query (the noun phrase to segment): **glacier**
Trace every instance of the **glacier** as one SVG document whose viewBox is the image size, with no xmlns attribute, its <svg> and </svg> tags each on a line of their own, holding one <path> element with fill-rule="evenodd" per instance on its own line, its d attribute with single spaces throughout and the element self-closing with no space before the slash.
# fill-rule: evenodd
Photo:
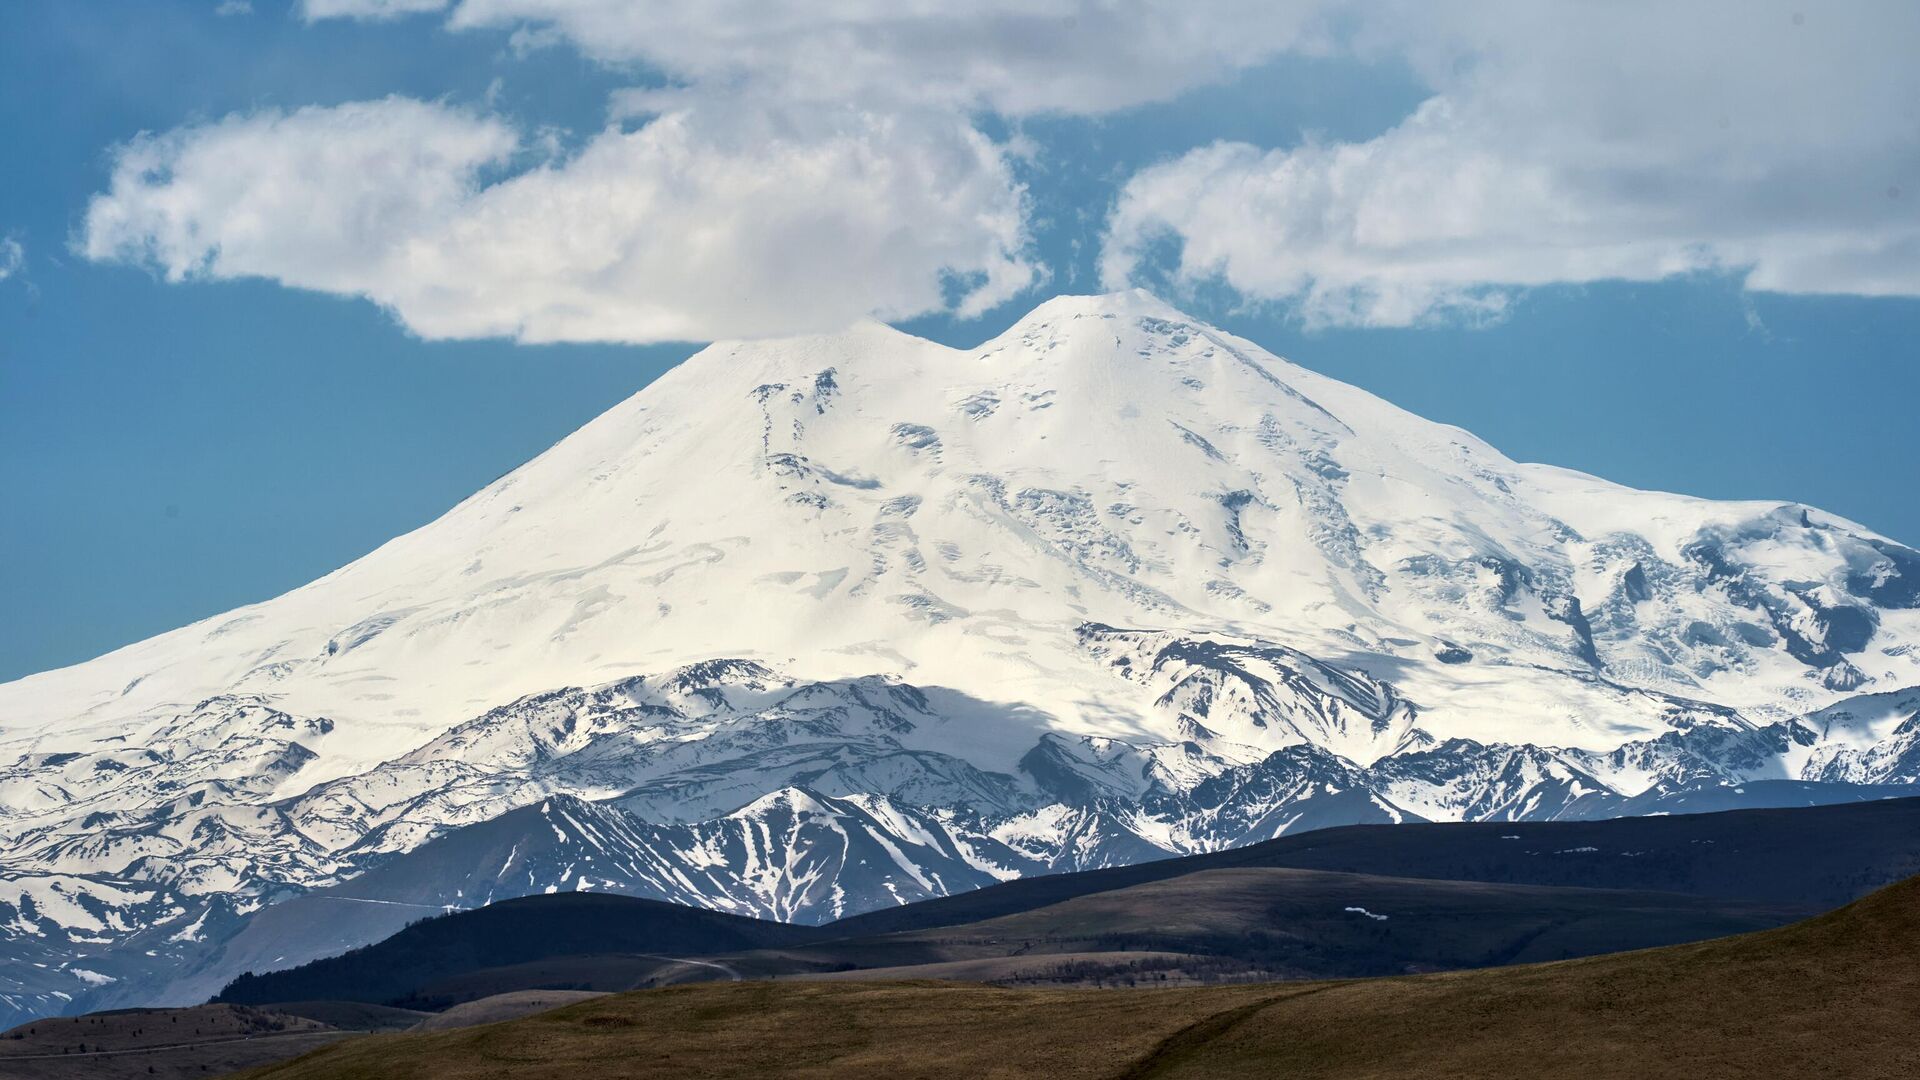
<svg viewBox="0 0 1920 1080">
<path fill-rule="evenodd" d="M 810 923 L 1004 880 L 1232 846 L 1302 829 L 1363 822 L 1550 819 L 1881 796 L 1920 779 L 1920 553 L 1847 520 L 1797 503 L 1715 501 L 1630 489 L 1562 468 L 1513 462 L 1466 431 L 1425 420 L 1136 293 L 1052 299 L 981 347 L 956 350 L 871 322 L 831 336 L 717 343 L 435 521 L 304 587 L 73 666 L 0 685 L 0 1011 L 16 1016 L 203 996 L 239 970 L 289 965 L 372 939 L 392 919 L 557 888 L 603 888 Z"/>
</svg>

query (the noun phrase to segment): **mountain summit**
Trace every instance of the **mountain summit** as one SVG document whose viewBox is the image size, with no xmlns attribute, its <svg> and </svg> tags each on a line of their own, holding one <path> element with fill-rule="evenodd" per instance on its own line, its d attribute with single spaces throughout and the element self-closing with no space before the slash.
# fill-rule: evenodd
<svg viewBox="0 0 1920 1080">
<path fill-rule="evenodd" d="M 1920 553 L 1813 508 L 1640 492 L 1559 468 L 1513 462 L 1465 431 L 1424 420 L 1135 293 L 1053 299 L 978 349 L 954 350 L 871 323 L 832 336 L 715 344 L 442 517 L 304 588 L 0 690 L 0 933 L 22 959 L 55 941 L 99 940 L 191 965 L 275 900 L 340 883 L 554 796 L 602 801 L 546 812 L 559 846 L 548 862 L 520 862 L 407 894 L 431 907 L 552 887 L 602 887 L 808 921 L 1027 873 L 1245 843 L 1291 829 L 1363 820 L 1596 816 L 1736 799 L 1748 782 L 1798 783 L 1796 799 L 1920 777 L 1920 595 Z M 42 1003 L 102 986 L 60 971 L 14 992 Z M 151 957 L 101 977 L 150 988 Z"/>
</svg>

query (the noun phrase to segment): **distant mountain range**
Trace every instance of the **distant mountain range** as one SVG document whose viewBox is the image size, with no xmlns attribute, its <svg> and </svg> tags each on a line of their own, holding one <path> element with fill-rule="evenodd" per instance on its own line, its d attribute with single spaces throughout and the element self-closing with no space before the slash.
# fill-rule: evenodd
<svg viewBox="0 0 1920 1080">
<path fill-rule="evenodd" d="M 743 977 L 949 978 L 1039 982 L 1154 976 L 1231 978 L 1348 977 L 1557 959 L 1746 932 L 1824 911 L 1920 871 L 1920 797 L 1849 805 L 1573 822 L 1341 827 L 1205 854 L 1104 869 L 1031 877 L 941 899 L 888 907 L 821 926 L 793 925 L 626 896 L 578 892 L 523 897 L 411 923 L 378 943 L 271 974 L 239 974 L 217 1000 L 259 1006 L 327 999 L 435 1010 L 496 993 L 549 989 L 624 990 L 666 982 Z M 322 921 L 330 902 L 318 894 L 283 906 L 286 917 Z M 407 881 L 376 871 L 367 884 L 393 899 L 434 876 Z M 423 849 L 445 859 L 479 854 L 449 837 Z"/>
<path fill-rule="evenodd" d="M 554 889 L 611 891 L 808 924 L 1022 878 L 1215 851 L 1327 826 L 1373 822 L 1562 820 L 1882 798 L 1920 780 L 1920 553 L 1813 508 L 1638 492 L 1566 470 L 1512 462 L 1476 438 L 1279 359 L 1140 293 L 1054 299 L 979 349 L 953 350 L 872 323 L 827 337 L 715 345 L 434 522 L 303 588 L 71 667 L 0 686 L 0 1021 L 104 1004 L 180 1001 L 241 970 L 279 968 L 380 938 L 401 919 Z"/>
</svg>

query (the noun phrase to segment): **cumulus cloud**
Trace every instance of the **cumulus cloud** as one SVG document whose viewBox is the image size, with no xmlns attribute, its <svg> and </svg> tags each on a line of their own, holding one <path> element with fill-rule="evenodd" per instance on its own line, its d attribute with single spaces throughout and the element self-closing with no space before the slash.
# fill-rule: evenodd
<svg viewBox="0 0 1920 1080">
<path fill-rule="evenodd" d="M 861 315 L 895 318 L 948 309 L 969 316 L 1010 298 L 1042 275 L 1028 260 L 1023 195 L 1003 148 L 981 136 L 970 118 L 983 109 L 1005 116 L 1111 111 L 1222 80 L 1280 52 L 1324 47 L 1321 4 L 1215 0 L 1199 11 L 1163 0 L 988 0 L 957 6 L 937 0 L 727 0 L 683 5 L 606 0 L 302 0 L 304 18 L 378 21 L 437 11 L 450 31 L 505 30 L 513 53 L 566 44 L 612 66 L 642 65 L 671 85 L 615 94 L 608 111 L 615 122 L 652 117 L 637 133 L 603 132 L 572 160 L 541 166 L 419 210 L 417 227 L 388 231 L 385 243 L 356 243 L 344 278 L 333 253 L 297 254 L 309 238 L 296 227 L 258 240 L 247 258 L 230 253 L 220 198 L 195 199 L 224 185 L 172 177 L 160 184 L 119 177 L 88 219 L 88 251 L 160 265 L 170 276 L 268 276 L 293 284 L 370 296 L 426 336 L 508 334 L 527 340 L 651 340 L 773 334 L 829 328 Z M 195 211 L 184 229 L 146 228 L 155 211 L 186 203 Z M 165 145 L 192 159 L 214 133 L 194 128 Z M 246 144 L 263 157 L 298 135 L 253 130 Z M 467 184 L 488 159 L 436 173 Z M 347 178 L 344 198 L 382 198 Z"/>
<path fill-rule="evenodd" d="M 308 107 L 290 113 L 268 110 L 136 139 L 116 150 L 110 189 L 90 200 L 80 246 L 89 259 L 132 262 L 157 268 L 172 282 L 195 278 L 270 277 L 301 287 L 337 292 L 359 292 L 374 265 L 396 256 L 397 249 L 477 195 L 479 169 L 508 161 L 517 147 L 517 134 L 501 122 L 437 104 L 391 98 L 330 108 Z"/>
<path fill-rule="evenodd" d="M 23 245 L 13 238 L 0 238 L 0 281 L 4 281 L 22 270 L 25 264 L 25 253 Z"/>
<path fill-rule="evenodd" d="M 1743 4 L 1423 4 L 1371 9 L 1352 41 L 1359 53 L 1408 62 L 1437 92 L 1403 122 L 1372 140 L 1266 149 L 1239 143 L 1213 144 L 1136 174 L 1118 194 L 1103 248 L 1102 277 L 1113 286 L 1135 280 L 1176 249 L 1170 272 L 1176 285 L 1221 280 L 1246 296 L 1292 303 L 1310 324 L 1394 325 L 1497 317 L 1517 287 L 1614 279 L 1651 280 L 1702 269 L 1741 274 L 1751 290 L 1920 296 L 1920 218 L 1912 198 L 1920 170 L 1915 102 L 1920 100 L 1920 70 L 1902 55 L 1920 35 L 1920 10 L 1908 5 Z"/>
<path fill-rule="evenodd" d="M 834 328 L 867 314 L 898 319 L 948 307 L 971 313 L 1009 297 L 1032 282 L 1035 270 L 1024 258 L 1023 194 L 998 147 L 953 115 L 881 114 L 846 108 L 785 111 L 745 104 L 685 101 L 634 130 L 607 129 L 568 158 L 528 163 L 517 134 L 501 121 L 439 104 L 394 98 L 341 106 L 249 114 L 136 140 L 118 151 L 110 187 L 88 207 L 80 243 L 86 256 L 153 266 L 170 280 L 266 277 L 297 287 L 370 297 L 422 336 L 643 342 L 765 335 Z"/>
<path fill-rule="evenodd" d="M 1198 4 L 1165 0 L 854 0 L 717 0 L 685 4 L 590 0 L 306 0 L 307 17 L 351 16 L 380 19 L 409 11 L 447 10 L 448 27 L 513 29 L 529 41 L 567 40 L 598 61 L 643 63 L 683 81 L 709 85 L 751 83 L 775 87 L 788 99 L 844 101 L 871 97 L 984 108 L 1012 116 L 1043 112 L 1099 112 L 1166 98 L 1190 87 L 1219 81 L 1283 52 L 1327 47 L 1326 3 L 1265 0 L 1209 0 Z"/>
<path fill-rule="evenodd" d="M 1022 136 L 998 146 L 978 134 L 972 116 L 1096 115 L 1174 96 L 1284 55 L 1335 54 L 1415 73 L 1431 96 L 1391 129 L 1361 141 L 1207 145 L 1138 172 L 1119 187 L 1102 239 L 1101 276 L 1110 285 L 1224 283 L 1249 298 L 1287 303 L 1312 325 L 1401 325 L 1495 321 L 1525 287 L 1709 271 L 1737 275 L 1753 290 L 1920 296 L 1920 68 L 1905 54 L 1920 35 L 1920 6 L 1884 0 L 1825 6 L 1766 0 L 1660 3 L 1167 0 L 729 0 L 680 5 L 609 0 L 303 0 L 305 17 L 383 20 L 426 11 L 455 31 L 500 30 L 515 52 L 569 43 L 587 57 L 664 76 L 669 86 L 616 93 L 609 114 L 644 126 L 604 131 L 565 161 L 489 117 L 404 101 L 239 117 L 134 142 L 86 222 L 87 253 L 149 264 L 176 278 L 252 275 L 376 299 L 423 335 L 643 341 L 806 331 L 857 315 L 984 310 L 1034 280 L 1011 158 Z"/>
</svg>

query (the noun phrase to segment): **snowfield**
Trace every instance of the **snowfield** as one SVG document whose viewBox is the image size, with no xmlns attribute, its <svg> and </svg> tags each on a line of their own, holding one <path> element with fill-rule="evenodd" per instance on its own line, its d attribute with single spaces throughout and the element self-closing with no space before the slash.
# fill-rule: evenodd
<svg viewBox="0 0 1920 1080">
<path fill-rule="evenodd" d="M 169 969 L 196 971 L 268 906 L 421 857 L 424 844 L 540 807 L 554 836 L 516 839 L 498 865 L 445 872 L 402 902 L 454 906 L 553 888 L 609 888 L 806 922 L 1021 876 L 1217 848 L 1336 823 L 1615 815 L 1737 804 L 1776 781 L 1805 802 L 1857 797 L 1920 774 L 1920 552 L 1815 508 L 1635 491 L 1563 469 L 1512 462 L 1484 442 L 1276 357 L 1139 293 L 1053 299 L 980 348 L 957 351 L 872 323 L 829 337 L 716 344 L 432 523 L 301 589 L 69 667 L 0 686 L 0 993 L 19 1014 L 165 997 Z M 82 970 L 35 967 L 86 942 L 91 954 Z"/>
</svg>

